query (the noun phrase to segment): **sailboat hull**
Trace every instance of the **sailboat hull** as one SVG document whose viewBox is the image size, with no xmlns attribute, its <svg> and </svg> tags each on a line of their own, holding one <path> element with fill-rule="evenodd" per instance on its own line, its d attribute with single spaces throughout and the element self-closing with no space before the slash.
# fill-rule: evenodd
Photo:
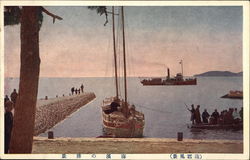
<svg viewBox="0 0 250 160">
<path fill-rule="evenodd" d="M 106 126 L 108 125 L 103 125 L 103 129 L 104 135 L 109 136 L 111 135 L 117 138 L 131 138 L 131 137 L 135 138 L 139 138 L 143 137 L 143 130 L 142 126 L 141 128 L 135 128 L 134 130 L 131 128 L 114 127 Z"/>
<path fill-rule="evenodd" d="M 132 138 L 143 137 L 144 123 L 144 114 L 133 109 L 133 114 L 129 113 L 127 117 L 126 118 L 123 110 L 122 110 L 124 103 L 124 101 L 120 100 L 119 102 L 120 106 L 118 110 L 111 113 L 110 113 L 106 111 L 110 110 L 110 105 L 114 99 L 114 97 L 110 97 L 112 98 L 106 98 L 103 102 L 102 109 L 103 127 L 104 135 L 107 136 L 123 138 Z"/>
</svg>

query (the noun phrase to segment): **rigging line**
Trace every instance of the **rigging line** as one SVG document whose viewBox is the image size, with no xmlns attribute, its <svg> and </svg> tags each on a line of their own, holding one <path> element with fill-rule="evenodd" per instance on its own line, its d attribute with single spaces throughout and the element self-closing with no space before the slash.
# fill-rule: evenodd
<svg viewBox="0 0 250 160">
<path fill-rule="evenodd" d="M 110 63 L 108 63 L 110 60 L 110 55 L 109 57 L 110 53 L 110 49 L 111 45 L 110 46 L 111 36 L 108 36 L 108 46 L 106 52 L 106 57 L 105 55 L 106 59 L 105 63 L 106 61 L 105 67 L 105 71 L 104 76 L 106 77 L 108 73 L 110 67 Z M 109 31 L 108 35 L 112 35 L 110 34 L 112 29 L 110 25 L 109 24 L 110 27 L 108 31 Z"/>
<path fill-rule="evenodd" d="M 132 53 L 131 50 L 132 43 L 128 43 L 131 41 L 127 41 L 126 46 L 127 51 L 128 63 L 129 73 L 132 77 L 136 75 L 135 72 L 134 67 L 135 69 L 134 65 L 133 60 L 133 54 L 130 53 Z M 127 32 L 126 33 L 126 34 L 128 38 L 128 40 L 131 40 L 130 32 L 129 23 L 128 24 L 126 19 L 125 18 L 126 24 L 125 22 Z"/>
<path fill-rule="evenodd" d="M 143 105 L 144 106 L 136 104 L 134 105 L 137 107 L 142 108 L 156 112 L 163 113 L 168 113 L 166 114 L 170 113 L 172 112 L 160 110 L 149 108 L 151 107 L 146 107 Z"/>
</svg>

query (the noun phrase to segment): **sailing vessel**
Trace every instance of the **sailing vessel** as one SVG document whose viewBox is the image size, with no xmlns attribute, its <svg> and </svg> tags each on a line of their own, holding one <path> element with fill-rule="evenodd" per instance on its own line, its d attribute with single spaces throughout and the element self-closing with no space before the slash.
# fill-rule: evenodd
<svg viewBox="0 0 250 160">
<path fill-rule="evenodd" d="M 243 128 L 243 123 L 241 122 L 242 123 L 234 124 L 188 124 L 187 127 L 193 129 L 200 129 L 215 130 L 221 129 L 228 130 L 242 130 Z"/>
<path fill-rule="evenodd" d="M 195 78 L 190 78 L 184 79 L 183 74 L 183 62 L 182 59 L 180 63 L 181 65 L 182 73 L 177 73 L 175 77 L 170 77 L 170 70 L 168 67 L 167 72 L 168 74 L 166 78 L 154 78 L 144 79 L 140 82 L 144 85 L 197 85 L 197 79 Z"/>
<path fill-rule="evenodd" d="M 243 99 L 243 91 L 234 90 L 236 91 L 231 90 L 230 92 L 229 90 L 229 93 L 221 97 L 221 98 L 225 98 L 238 99 Z"/>
<path fill-rule="evenodd" d="M 125 40 L 124 17 L 124 11 L 122 6 L 121 8 L 122 28 L 123 56 L 123 62 L 124 68 L 123 66 L 124 78 L 124 92 L 125 97 L 123 100 L 121 96 L 119 96 L 118 86 L 117 63 L 115 32 L 114 11 L 114 7 L 112 7 L 112 12 L 113 40 L 114 61 L 115 71 L 115 80 L 116 96 L 107 98 L 103 100 L 103 102 L 101 106 L 102 112 L 103 127 L 104 135 L 106 136 L 126 138 L 133 137 L 142 137 L 143 135 L 144 124 L 145 124 L 144 118 L 144 114 L 136 110 L 135 106 L 128 103 L 127 98 L 127 88 L 126 61 Z"/>
</svg>

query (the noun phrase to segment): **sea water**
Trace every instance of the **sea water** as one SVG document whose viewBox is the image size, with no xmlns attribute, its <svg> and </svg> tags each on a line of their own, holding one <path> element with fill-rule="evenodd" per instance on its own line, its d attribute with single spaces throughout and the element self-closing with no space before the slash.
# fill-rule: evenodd
<svg viewBox="0 0 250 160">
<path fill-rule="evenodd" d="M 201 106 L 200 109 L 201 115 L 204 109 L 207 109 L 210 114 L 211 115 L 215 108 L 220 112 L 225 109 L 232 108 L 237 108 L 239 111 L 243 105 L 243 101 L 236 99 L 229 99 L 219 98 L 232 90 L 242 90 L 243 86 L 243 82 L 242 77 L 199 77 L 197 80 L 197 85 L 181 86 L 143 86 L 140 82 L 140 78 L 128 78 L 128 100 L 130 104 L 135 104 L 137 110 L 143 112 L 145 116 L 145 120 L 144 137 L 171 138 L 176 138 L 178 132 L 183 132 L 183 138 L 204 139 L 243 139 L 243 134 L 242 130 L 238 131 L 230 130 L 209 130 L 189 129 L 186 125 L 191 123 L 190 118 L 190 113 L 186 108 L 185 104 L 189 106 L 192 104 Z M 43 98 L 47 96 L 50 98 L 70 94 L 71 87 L 79 88 L 82 83 L 86 92 L 94 92 L 96 95 L 96 99 L 80 109 L 58 124 L 51 129 L 54 133 L 55 137 L 96 137 L 102 135 L 102 129 L 101 104 L 104 98 L 116 95 L 115 94 L 115 82 L 113 78 L 89 78 L 40 78 L 39 85 L 38 98 Z M 10 94 L 14 88 L 18 89 L 19 80 L 16 78 L 5 78 L 5 94 L 10 95 Z M 119 86 L 121 95 L 123 96 L 123 80 L 120 79 L 121 84 Z M 44 133 L 39 136 L 48 136 Z"/>
</svg>

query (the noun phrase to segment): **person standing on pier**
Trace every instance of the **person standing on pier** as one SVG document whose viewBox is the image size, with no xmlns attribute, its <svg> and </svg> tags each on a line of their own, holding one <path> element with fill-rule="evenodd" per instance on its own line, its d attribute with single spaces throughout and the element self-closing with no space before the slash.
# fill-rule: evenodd
<svg viewBox="0 0 250 160">
<path fill-rule="evenodd" d="M 11 111 L 12 111 L 13 107 L 13 101 L 12 103 L 9 99 L 6 103 L 5 108 L 4 123 L 4 128 L 5 126 L 4 133 L 4 153 L 8 153 L 9 152 L 9 148 L 11 137 L 11 133 L 13 125 L 13 115 Z"/>
<path fill-rule="evenodd" d="M 74 87 L 72 87 L 71 90 L 72 95 L 74 95 L 74 91 L 75 91 Z"/>
<path fill-rule="evenodd" d="M 16 89 L 14 89 L 10 96 L 11 98 L 12 103 L 13 101 L 14 107 L 15 109 L 16 100 L 18 95 L 16 91 Z"/>
<path fill-rule="evenodd" d="M 84 87 L 82 83 L 81 87 L 81 91 L 83 94 L 83 91 Z"/>
<path fill-rule="evenodd" d="M 197 108 L 195 110 L 195 120 L 196 124 L 200 124 L 201 123 L 200 110 L 199 112 L 200 105 L 197 105 Z"/>
</svg>

